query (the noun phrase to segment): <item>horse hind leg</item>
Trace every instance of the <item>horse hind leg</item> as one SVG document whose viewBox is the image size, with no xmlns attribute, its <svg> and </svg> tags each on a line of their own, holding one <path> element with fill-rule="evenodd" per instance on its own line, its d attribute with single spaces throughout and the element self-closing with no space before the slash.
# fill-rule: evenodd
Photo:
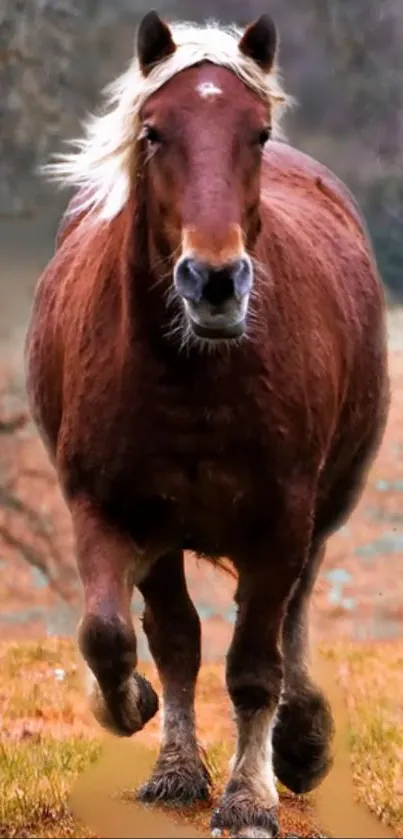
<svg viewBox="0 0 403 839">
<path fill-rule="evenodd" d="M 138 792 L 139 799 L 146 803 L 159 802 L 175 805 L 187 805 L 199 800 L 208 800 L 211 784 L 209 774 L 200 754 L 196 739 L 194 705 L 195 687 L 201 660 L 201 630 L 199 617 L 188 593 L 184 571 L 183 551 L 177 551 L 161 558 L 139 586 L 145 601 L 143 624 L 150 648 L 158 669 L 163 691 L 163 725 L 161 749 L 154 772 L 150 780 Z"/>
<path fill-rule="evenodd" d="M 310 598 L 324 557 L 326 540 L 329 534 L 337 530 L 348 517 L 359 497 L 364 485 L 367 465 L 374 450 L 372 435 L 360 449 L 346 471 L 333 487 L 326 501 L 318 510 L 310 553 L 304 570 L 288 604 L 283 626 L 282 639 L 285 678 L 282 699 L 279 707 L 273 735 L 274 765 L 276 777 L 294 793 L 305 793 L 317 787 L 331 769 L 333 761 L 331 752 L 334 730 L 331 708 L 324 694 L 311 678 L 307 661 Z"/>
<path fill-rule="evenodd" d="M 137 660 L 136 638 L 131 617 L 132 575 L 138 573 L 144 560 L 136 558 L 131 541 L 106 520 L 91 502 L 82 500 L 70 505 L 76 540 L 79 573 L 83 584 L 85 604 L 84 615 L 79 626 L 78 639 L 80 649 L 89 669 L 89 696 L 91 710 L 101 726 L 118 736 L 129 736 L 143 728 L 158 710 L 158 697 L 149 682 L 135 671 Z"/>
<path fill-rule="evenodd" d="M 324 694 L 311 678 L 307 663 L 308 611 L 310 596 L 323 559 L 325 548 L 315 544 L 312 549 L 302 576 L 288 604 L 282 635 L 282 645 L 284 661 L 284 682 L 282 696 L 278 709 L 273 735 L 274 770 L 276 776 L 288 789 L 298 794 L 305 793 L 317 787 L 331 769 L 333 761 L 331 751 L 334 729 L 331 708 Z"/>
</svg>

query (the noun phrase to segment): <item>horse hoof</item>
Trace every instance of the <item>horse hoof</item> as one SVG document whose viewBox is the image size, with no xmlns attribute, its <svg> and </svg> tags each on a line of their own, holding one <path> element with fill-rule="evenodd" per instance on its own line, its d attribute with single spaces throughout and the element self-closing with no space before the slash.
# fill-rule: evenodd
<svg viewBox="0 0 403 839">
<path fill-rule="evenodd" d="M 273 761 L 275 775 L 283 785 L 296 794 L 304 794 L 316 788 L 330 771 L 333 764 L 331 749 L 334 731 L 331 709 L 326 699 L 319 690 L 312 689 L 298 696 L 288 698 L 280 707 L 273 735 Z"/>
<path fill-rule="evenodd" d="M 93 714 L 98 723 L 105 729 L 118 737 L 128 737 L 141 730 L 150 719 L 154 716 L 158 709 L 158 697 L 154 690 L 147 680 L 135 672 L 119 689 L 103 692 L 95 678 L 90 694 L 90 706 Z"/>
<path fill-rule="evenodd" d="M 209 773 L 200 759 L 193 762 L 185 752 L 180 754 L 171 752 L 160 756 L 153 774 L 149 781 L 140 787 L 137 793 L 137 799 L 146 804 L 161 803 L 170 806 L 189 806 L 200 801 L 209 801 L 211 784 Z"/>
<path fill-rule="evenodd" d="M 218 838 L 224 834 L 241 839 L 272 839 L 278 836 L 279 828 L 276 813 L 276 808 L 272 807 L 267 809 L 256 803 L 250 793 L 243 790 L 242 794 L 232 795 L 224 795 L 218 808 L 213 814 L 211 820 L 211 835 Z"/>
</svg>

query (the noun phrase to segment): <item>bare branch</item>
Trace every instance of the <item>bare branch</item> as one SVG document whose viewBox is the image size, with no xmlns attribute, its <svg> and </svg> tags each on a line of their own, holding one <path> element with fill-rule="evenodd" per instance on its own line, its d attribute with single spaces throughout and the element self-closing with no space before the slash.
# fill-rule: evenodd
<svg viewBox="0 0 403 839">
<path fill-rule="evenodd" d="M 0 418 L 0 463 L 2 472 L 0 486 L 0 540 L 6 548 L 16 552 L 29 564 L 40 571 L 48 581 L 50 587 L 61 597 L 67 601 L 71 601 L 72 595 L 69 582 L 65 581 L 65 573 L 71 571 L 58 547 L 57 535 L 49 524 L 36 501 L 35 493 L 30 494 L 30 501 L 26 501 L 19 491 L 20 482 L 22 478 L 27 487 L 27 479 L 34 481 L 40 479 L 54 487 L 55 483 L 50 470 L 24 467 L 21 456 L 23 442 L 17 433 L 26 426 L 29 420 L 28 412 L 23 410 Z"/>
<path fill-rule="evenodd" d="M 71 596 L 69 588 L 58 578 L 51 573 L 48 565 L 39 552 L 34 549 L 31 544 L 25 540 L 15 536 L 8 528 L 0 524 L 0 538 L 10 547 L 20 552 L 21 556 L 32 566 L 38 569 L 47 579 L 51 588 L 64 600 L 69 601 Z"/>
</svg>

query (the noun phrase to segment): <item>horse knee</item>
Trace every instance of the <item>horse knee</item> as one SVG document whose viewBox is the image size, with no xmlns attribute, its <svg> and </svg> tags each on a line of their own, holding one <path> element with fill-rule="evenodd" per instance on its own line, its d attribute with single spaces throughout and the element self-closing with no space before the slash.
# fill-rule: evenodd
<svg viewBox="0 0 403 839">
<path fill-rule="evenodd" d="M 263 709 L 274 711 L 280 697 L 283 678 L 283 669 L 280 656 L 273 656 L 272 660 L 257 662 L 253 668 L 247 657 L 241 657 L 237 655 L 228 656 L 226 678 L 228 691 L 235 709 L 240 712 L 253 713 Z"/>
<path fill-rule="evenodd" d="M 329 703 L 320 689 L 313 685 L 305 685 L 301 690 L 285 697 L 279 707 L 273 734 L 274 769 L 276 777 L 291 791 L 298 794 L 305 793 L 318 786 L 331 769 L 333 763 L 331 748 L 334 732 L 333 718 Z"/>
<path fill-rule="evenodd" d="M 275 703 L 274 697 L 281 692 L 272 685 L 254 683 L 250 680 L 246 679 L 244 683 L 241 682 L 235 683 L 230 680 L 227 684 L 229 693 L 233 704 L 236 711 L 247 713 L 255 713 L 262 709 L 272 708 Z"/>
</svg>

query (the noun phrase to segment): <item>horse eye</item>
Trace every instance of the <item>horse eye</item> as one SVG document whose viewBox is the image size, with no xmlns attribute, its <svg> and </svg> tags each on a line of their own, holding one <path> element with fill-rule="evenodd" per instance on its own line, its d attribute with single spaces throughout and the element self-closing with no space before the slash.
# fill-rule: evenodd
<svg viewBox="0 0 403 839">
<path fill-rule="evenodd" d="M 144 125 L 141 136 L 147 140 L 150 145 L 158 145 L 161 141 L 161 135 L 157 129 L 153 126 L 149 125 Z"/>
<path fill-rule="evenodd" d="M 258 144 L 262 147 L 265 145 L 270 138 L 271 134 L 271 130 L 270 127 L 266 127 L 259 132 L 258 137 Z"/>
</svg>

